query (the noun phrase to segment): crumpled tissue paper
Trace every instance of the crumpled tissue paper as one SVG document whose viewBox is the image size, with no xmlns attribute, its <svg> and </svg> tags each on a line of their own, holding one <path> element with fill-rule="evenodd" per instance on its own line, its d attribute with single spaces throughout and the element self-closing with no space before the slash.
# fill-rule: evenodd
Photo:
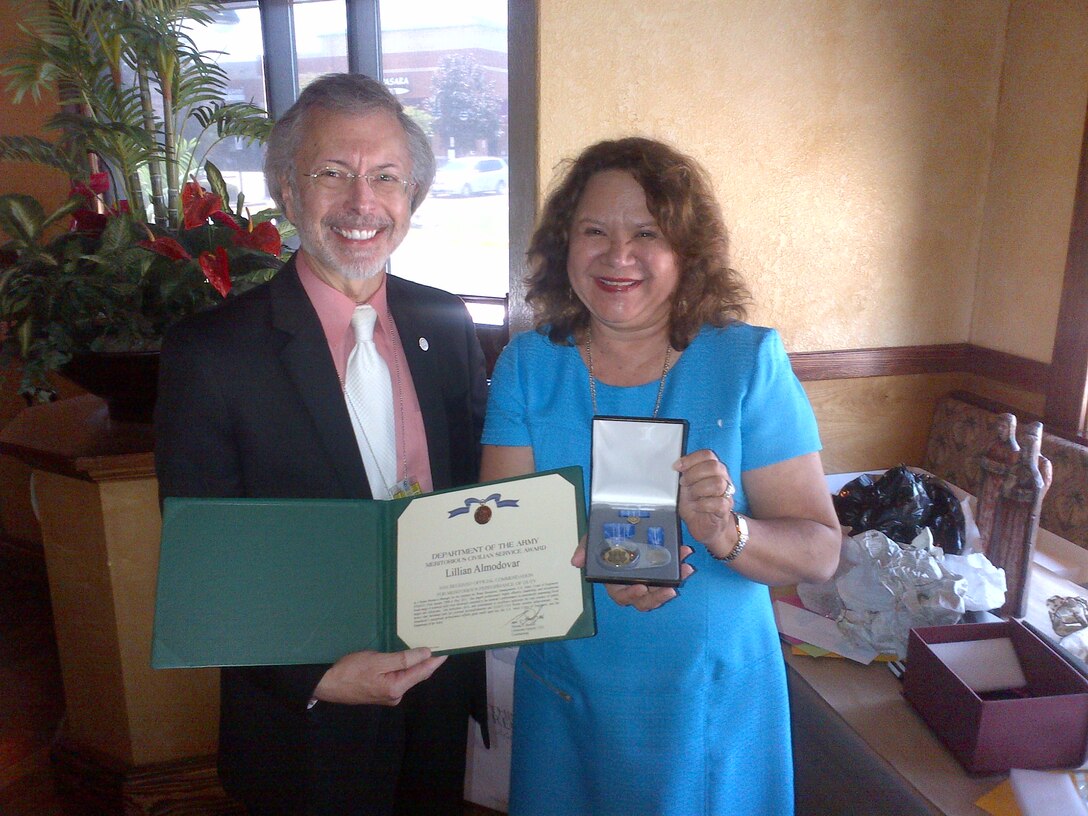
<svg viewBox="0 0 1088 816">
<path fill-rule="evenodd" d="M 993 566 L 981 553 L 947 557 L 941 548 L 934 545 L 931 529 L 925 528 L 907 545 L 898 544 L 879 531 L 872 530 L 845 537 L 838 570 L 831 580 L 822 584 L 798 584 L 798 594 L 805 608 L 836 620 L 841 631 L 855 642 L 868 645 L 884 654 L 895 654 L 900 660 L 906 656 L 909 631 L 912 627 L 943 625 L 959 622 L 966 610 L 994 609 L 1003 603 L 1005 594 L 1004 571 Z"/>
</svg>

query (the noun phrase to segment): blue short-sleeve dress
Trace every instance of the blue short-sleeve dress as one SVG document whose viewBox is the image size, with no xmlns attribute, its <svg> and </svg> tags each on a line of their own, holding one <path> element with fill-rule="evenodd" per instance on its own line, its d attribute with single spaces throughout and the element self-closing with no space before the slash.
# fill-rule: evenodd
<svg viewBox="0 0 1088 816">
<path fill-rule="evenodd" d="M 687 561 L 696 568 L 673 600 L 648 614 L 616 605 L 600 585 L 595 586 L 598 634 L 592 638 L 522 647 L 516 668 L 510 813 L 514 816 L 640 816 L 696 816 L 700 814 L 790 814 L 793 810 L 792 768 L 785 670 L 767 587 L 743 577 L 692 540 L 684 528 L 685 542 L 696 550 Z M 704 327 L 668 374 L 659 416 L 689 420 L 688 451 L 710 448 L 735 475 L 821 449 L 813 413 L 776 332 L 738 322 L 724 328 Z M 592 406 L 586 367 L 575 347 L 555 344 L 536 331 L 515 337 L 500 357 L 494 373 L 483 440 L 488 445 L 533 447 L 536 470 L 581 464 L 589 493 Z M 656 381 L 635 388 L 597 384 L 597 414 L 650 417 L 660 384 Z M 738 512 L 748 509 L 740 478 L 735 499 Z"/>
</svg>

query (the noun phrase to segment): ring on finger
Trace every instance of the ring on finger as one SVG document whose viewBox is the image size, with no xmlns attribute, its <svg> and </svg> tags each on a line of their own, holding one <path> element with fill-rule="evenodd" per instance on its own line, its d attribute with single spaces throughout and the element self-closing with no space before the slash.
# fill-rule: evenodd
<svg viewBox="0 0 1088 816">
<path fill-rule="evenodd" d="M 731 498 L 736 494 L 736 489 L 734 484 L 731 480 L 727 480 L 725 488 L 722 495 L 722 498 Z"/>
</svg>

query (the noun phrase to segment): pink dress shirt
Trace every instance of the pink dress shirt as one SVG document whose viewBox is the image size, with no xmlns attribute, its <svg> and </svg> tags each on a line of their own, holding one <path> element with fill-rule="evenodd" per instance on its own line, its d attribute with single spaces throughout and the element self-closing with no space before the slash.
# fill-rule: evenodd
<svg viewBox="0 0 1088 816">
<path fill-rule="evenodd" d="M 389 310 L 383 272 L 382 284 L 368 302 L 376 310 L 378 317 L 374 336 L 377 349 L 389 368 L 393 386 L 396 443 L 398 456 L 397 479 L 410 478 L 418 482 L 423 492 L 431 492 L 433 488 L 425 430 L 416 390 L 405 358 L 401 341 Z M 348 358 L 355 344 L 351 321 L 356 302 L 318 278 L 309 267 L 304 254 L 296 254 L 296 265 L 300 280 L 318 315 L 342 386 Z"/>
</svg>

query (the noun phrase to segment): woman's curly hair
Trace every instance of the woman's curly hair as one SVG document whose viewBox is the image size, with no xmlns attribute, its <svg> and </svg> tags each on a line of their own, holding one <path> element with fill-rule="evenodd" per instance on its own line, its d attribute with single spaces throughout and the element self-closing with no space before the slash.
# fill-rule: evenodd
<svg viewBox="0 0 1088 816">
<path fill-rule="evenodd" d="M 572 291 L 566 269 L 571 225 L 575 211 L 590 178 L 600 171 L 617 170 L 630 172 L 646 193 L 648 209 L 677 258 L 680 274 L 677 288 L 672 297 L 670 320 L 670 342 L 675 349 L 685 349 L 704 324 L 719 326 L 745 318 L 750 295 L 740 275 L 728 266 L 728 239 L 722 215 L 705 171 L 695 160 L 658 141 L 635 136 L 612 141 L 603 141 L 587 147 L 574 161 L 568 160 L 565 174 L 548 196 L 527 252 L 531 271 L 528 280 L 527 300 L 534 311 L 534 325 L 556 343 L 569 344 L 571 338 L 580 339 L 589 323 L 590 312 Z"/>
</svg>

